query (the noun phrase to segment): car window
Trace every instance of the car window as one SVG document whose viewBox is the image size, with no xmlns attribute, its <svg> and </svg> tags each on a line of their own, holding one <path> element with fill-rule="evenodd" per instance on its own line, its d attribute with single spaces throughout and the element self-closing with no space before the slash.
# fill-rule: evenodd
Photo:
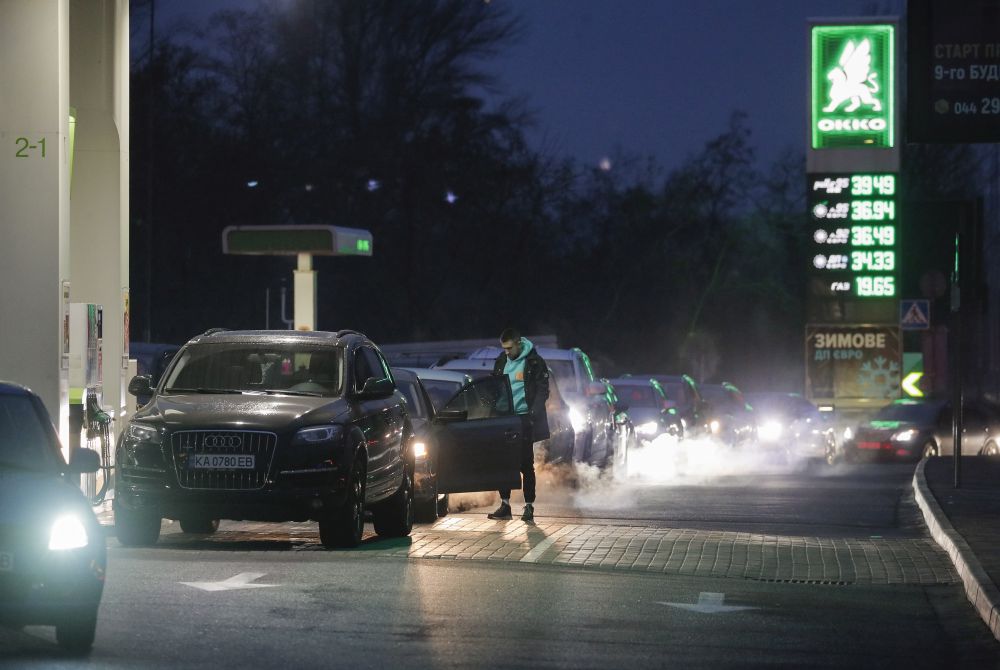
<svg viewBox="0 0 1000 670">
<path fill-rule="evenodd" d="M 163 384 L 163 392 L 279 392 L 283 391 L 317 393 L 325 396 L 342 394 L 343 384 L 342 347 L 321 347 L 300 342 L 258 343 L 201 343 L 188 346 L 178 355 Z"/>
<path fill-rule="evenodd" d="M 361 391 L 366 381 L 370 378 L 374 377 L 381 378 L 385 375 L 377 371 L 379 367 L 377 358 L 374 355 L 367 347 L 362 346 L 355 351 L 354 378 L 354 385 L 355 391 Z"/>
<path fill-rule="evenodd" d="M 449 381 L 421 379 L 421 381 L 427 393 L 431 397 L 431 402 L 435 410 L 439 411 L 444 407 L 445 403 L 455 395 L 461 387 L 462 383 Z"/>
<path fill-rule="evenodd" d="M 429 418 L 429 413 L 421 393 L 415 381 L 401 381 L 397 380 L 397 387 L 403 394 L 407 406 L 407 410 L 411 416 L 418 418 Z"/>
<path fill-rule="evenodd" d="M 619 398 L 631 408 L 644 407 L 652 407 L 659 408 L 661 405 L 661 396 L 657 394 L 652 386 L 625 385 L 615 386 L 615 391 Z"/>
<path fill-rule="evenodd" d="M 47 471 L 58 469 L 61 463 L 51 430 L 29 397 L 4 395 L 0 399 L 0 468 L 8 467 L 12 468 Z"/>
<path fill-rule="evenodd" d="M 467 412 L 467 420 L 479 420 L 514 415 L 512 397 L 508 379 L 505 375 L 485 377 L 470 383 L 444 407 L 444 411 L 450 411 L 454 410 Z"/>
<path fill-rule="evenodd" d="M 574 368 L 573 361 L 569 360 L 552 360 L 546 362 L 557 382 L 564 391 L 573 391 L 577 390 L 576 375 Z"/>
</svg>

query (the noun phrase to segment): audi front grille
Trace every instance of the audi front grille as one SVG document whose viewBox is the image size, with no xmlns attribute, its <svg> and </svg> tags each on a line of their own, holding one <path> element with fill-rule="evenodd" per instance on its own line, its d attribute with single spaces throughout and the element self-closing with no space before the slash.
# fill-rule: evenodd
<svg viewBox="0 0 1000 670">
<path fill-rule="evenodd" d="M 265 484 L 273 461 L 277 439 L 276 433 L 256 431 L 212 431 L 196 430 L 175 432 L 171 436 L 172 451 L 176 476 L 180 486 L 189 489 L 222 490 L 248 490 L 261 489 Z M 250 461 L 247 457 L 253 457 L 252 466 Z"/>
</svg>

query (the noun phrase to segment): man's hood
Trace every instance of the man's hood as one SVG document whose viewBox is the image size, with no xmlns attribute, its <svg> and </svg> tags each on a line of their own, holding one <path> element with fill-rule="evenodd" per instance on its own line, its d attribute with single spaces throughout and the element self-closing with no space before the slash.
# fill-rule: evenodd
<svg viewBox="0 0 1000 670">
<path fill-rule="evenodd" d="M 525 337 L 521 337 L 521 342 L 522 348 L 519 356 L 512 360 L 516 362 L 524 360 L 532 350 L 534 347 L 533 343 Z"/>
</svg>

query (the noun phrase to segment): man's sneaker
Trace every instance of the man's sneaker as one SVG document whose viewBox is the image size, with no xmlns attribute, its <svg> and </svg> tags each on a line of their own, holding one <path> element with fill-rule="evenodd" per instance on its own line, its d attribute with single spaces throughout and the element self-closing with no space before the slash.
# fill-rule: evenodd
<svg viewBox="0 0 1000 670">
<path fill-rule="evenodd" d="M 533 511 L 533 506 L 529 504 L 525 506 L 521 519 L 521 520 L 526 522 L 534 520 Z"/>
<path fill-rule="evenodd" d="M 511 508 L 509 504 L 501 503 L 499 507 L 493 512 L 488 514 L 488 519 L 504 520 L 508 520 L 512 518 Z"/>
</svg>

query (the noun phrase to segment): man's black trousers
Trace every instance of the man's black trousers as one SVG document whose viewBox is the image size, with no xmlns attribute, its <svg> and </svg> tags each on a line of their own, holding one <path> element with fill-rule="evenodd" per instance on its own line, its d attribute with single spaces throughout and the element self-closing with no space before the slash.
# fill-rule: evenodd
<svg viewBox="0 0 1000 670">
<path fill-rule="evenodd" d="M 522 438 L 520 450 L 520 469 L 522 477 L 522 487 L 525 503 L 531 503 L 535 502 L 536 486 L 536 479 L 534 468 L 533 436 L 531 423 L 528 415 L 522 415 Z M 501 499 L 510 499 L 511 489 L 499 490 Z"/>
</svg>

